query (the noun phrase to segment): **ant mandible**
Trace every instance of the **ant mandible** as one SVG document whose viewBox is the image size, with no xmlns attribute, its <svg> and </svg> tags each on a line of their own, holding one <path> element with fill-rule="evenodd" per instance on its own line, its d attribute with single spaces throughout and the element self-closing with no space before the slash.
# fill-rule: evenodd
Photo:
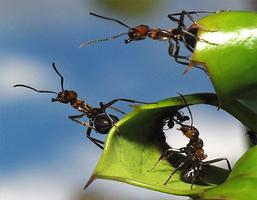
<svg viewBox="0 0 257 200">
<path fill-rule="evenodd" d="M 76 97 L 78 96 L 76 92 L 71 90 L 64 90 L 64 79 L 62 75 L 58 71 L 54 63 L 51 64 L 56 73 L 60 76 L 61 80 L 61 91 L 58 93 L 53 91 L 43 90 L 38 90 L 34 88 L 27 85 L 19 84 L 14 85 L 13 87 L 24 87 L 35 91 L 41 93 L 52 93 L 57 95 L 57 98 L 52 98 L 52 102 L 59 102 L 65 104 L 70 104 L 73 108 L 82 113 L 81 115 L 68 116 L 71 120 L 87 127 L 86 135 L 89 140 L 102 149 L 103 149 L 104 142 L 93 137 L 91 137 L 91 133 L 92 129 L 101 134 L 107 134 L 110 129 L 116 125 L 114 124 L 120 120 L 117 116 L 107 113 L 106 111 L 107 107 L 123 114 L 126 114 L 119 109 L 112 106 L 115 102 L 121 101 L 133 103 L 137 103 L 146 104 L 145 102 L 137 101 L 129 99 L 115 99 L 105 104 L 103 102 L 99 102 L 100 106 L 99 108 L 95 108 L 91 106 L 83 100 Z M 85 122 L 78 119 L 86 116 L 89 120 L 89 122 Z"/>
<path fill-rule="evenodd" d="M 197 40 L 199 40 L 208 43 L 213 44 L 197 36 L 197 32 L 200 27 L 196 22 L 191 15 L 193 14 L 206 13 L 215 13 L 220 11 L 213 12 L 203 11 L 193 11 L 191 12 L 183 11 L 180 13 L 168 14 L 169 19 L 178 24 L 177 28 L 171 29 L 150 28 L 149 26 L 143 24 L 135 26 L 136 27 L 131 27 L 119 20 L 103 16 L 90 12 L 90 15 L 104 19 L 116 22 L 121 25 L 129 29 L 128 31 L 108 38 L 93 40 L 88 41 L 81 44 L 80 47 L 83 47 L 89 44 L 105 41 L 113 40 L 123 35 L 128 35 L 128 39 L 124 40 L 126 44 L 130 43 L 132 41 L 144 40 L 148 37 L 154 40 L 164 41 L 168 41 L 169 45 L 168 50 L 169 55 L 175 59 L 175 62 L 185 65 L 189 65 L 190 63 L 188 56 L 183 56 L 179 55 L 180 47 L 180 41 L 184 44 L 189 51 L 193 52 Z M 190 26 L 189 28 L 186 28 L 184 21 L 185 15 L 193 22 L 194 26 Z M 202 67 L 196 66 L 195 67 L 202 69 Z M 180 16 L 178 20 L 175 16 Z M 175 43 L 175 46 L 172 41 L 172 39 Z"/>
<path fill-rule="evenodd" d="M 221 161 L 226 160 L 229 171 L 231 171 L 231 166 L 227 158 L 223 157 L 224 158 L 218 158 L 206 161 L 202 161 L 208 157 L 204 152 L 203 148 L 204 144 L 202 139 L 199 136 L 199 132 L 196 127 L 193 126 L 193 122 L 192 115 L 191 111 L 183 95 L 180 94 L 188 109 L 190 113 L 191 119 L 191 125 L 185 125 L 178 120 L 174 118 L 171 119 L 181 126 L 178 130 L 179 130 L 189 139 L 189 143 L 184 147 L 177 149 L 169 146 L 160 157 L 155 164 L 153 168 L 155 168 L 159 162 L 164 159 L 167 159 L 173 155 L 174 153 L 185 154 L 185 157 L 180 160 L 178 165 L 165 182 L 164 185 L 166 185 L 174 174 L 179 170 L 182 170 L 180 176 L 183 181 L 191 183 L 191 190 L 195 182 L 199 180 L 206 166 L 208 166 L 213 163 Z"/>
</svg>

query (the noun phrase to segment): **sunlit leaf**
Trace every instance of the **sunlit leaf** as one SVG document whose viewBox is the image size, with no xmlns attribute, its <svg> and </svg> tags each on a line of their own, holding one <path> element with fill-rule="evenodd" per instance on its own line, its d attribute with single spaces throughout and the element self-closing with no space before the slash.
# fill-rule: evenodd
<svg viewBox="0 0 257 200">
<path fill-rule="evenodd" d="M 236 101 L 238 105 L 241 104 L 242 108 L 251 111 L 251 115 L 246 116 L 241 121 L 251 129 L 257 132 L 256 124 L 257 120 L 257 12 L 235 11 L 227 11 L 209 15 L 196 22 L 200 25 L 198 36 L 200 39 L 197 43 L 196 48 L 192 56 L 193 61 L 203 66 L 207 71 L 207 73 L 211 80 L 221 104 L 226 104 L 224 106 L 228 109 L 235 109 L 231 103 Z M 238 109 L 238 115 L 244 115 L 240 109 Z M 252 117 L 255 120 L 251 120 Z"/>
<path fill-rule="evenodd" d="M 181 181 L 180 178 L 179 173 L 175 174 L 167 185 L 163 185 L 174 168 L 168 161 L 162 161 L 156 168 L 152 169 L 154 165 L 160 156 L 163 142 L 162 127 L 163 118 L 167 117 L 170 112 L 186 106 L 180 97 L 175 97 L 169 99 L 163 100 L 155 104 L 146 105 L 139 107 L 119 121 L 116 128 L 115 127 L 110 131 L 103 154 L 96 167 L 88 184 L 90 184 L 94 179 L 98 178 L 116 180 L 162 192 L 183 195 L 189 195 L 196 194 L 212 186 L 195 185 L 191 190 L 191 184 Z M 215 95 L 211 94 L 195 94 L 193 95 L 184 96 L 189 104 L 208 104 L 213 105 L 217 104 L 217 99 Z M 220 183 L 226 179 L 228 171 L 218 168 L 211 168 L 212 172 L 208 175 L 206 179 L 208 183 Z"/>
</svg>

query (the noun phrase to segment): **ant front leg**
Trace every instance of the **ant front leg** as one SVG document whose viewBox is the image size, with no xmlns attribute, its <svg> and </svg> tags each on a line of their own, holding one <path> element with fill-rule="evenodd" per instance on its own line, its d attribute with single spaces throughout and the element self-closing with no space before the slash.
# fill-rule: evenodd
<svg viewBox="0 0 257 200">
<path fill-rule="evenodd" d="M 88 127 L 86 134 L 87 138 L 96 145 L 103 150 L 105 148 L 103 146 L 104 142 L 95 138 L 91 137 L 91 133 L 92 129 L 91 127 L 93 126 L 93 123 L 91 122 L 89 123 L 90 127 Z"/>
<path fill-rule="evenodd" d="M 118 112 L 122 114 L 126 114 L 126 113 L 118 108 L 111 106 L 109 106 L 109 108 Z"/>
<path fill-rule="evenodd" d="M 168 15 L 168 18 L 175 22 L 176 22 L 180 25 L 184 25 L 184 20 L 185 14 L 195 25 L 196 23 L 192 16 L 190 15 L 195 14 L 201 14 L 216 13 L 217 11 L 216 12 L 204 11 L 192 11 L 188 12 L 184 10 L 182 12 L 178 13 L 173 13 Z M 180 16 L 180 18 L 178 19 L 173 16 Z"/>
<path fill-rule="evenodd" d="M 171 147 L 165 151 L 160 157 L 157 161 L 154 166 L 151 170 L 155 169 L 159 162 L 162 160 L 166 159 L 170 157 L 175 153 L 185 153 L 186 148 L 185 147 L 177 149 Z"/>
<path fill-rule="evenodd" d="M 115 103 L 119 101 L 134 103 L 146 104 L 150 104 L 149 103 L 138 101 L 129 99 L 125 99 L 119 98 L 121 99 L 115 99 L 105 104 L 102 102 L 100 102 L 100 108 L 104 113 L 106 109 L 109 108 L 113 109 L 114 110 L 123 114 L 125 114 L 125 112 L 117 108 L 112 106 Z M 106 114 L 108 115 L 107 112 Z"/>
<path fill-rule="evenodd" d="M 213 31 L 209 30 L 206 29 L 197 23 L 192 16 L 192 14 L 203 14 L 216 13 L 223 12 L 222 10 L 220 11 L 216 11 L 212 12 L 208 11 L 194 11 L 188 12 L 183 10 L 182 12 L 178 13 L 169 14 L 168 17 L 170 19 L 178 24 L 178 28 L 183 29 L 181 30 L 185 29 L 184 19 L 186 15 L 187 16 L 191 22 L 199 28 L 203 30 L 211 32 L 215 32 L 216 30 Z M 180 18 L 178 19 L 173 16 L 180 16 Z"/>
<path fill-rule="evenodd" d="M 178 24 L 178 28 L 185 27 L 184 21 L 185 11 L 183 11 L 180 13 L 169 14 L 168 17 L 170 19 L 174 22 L 176 22 Z M 178 20 L 176 17 L 173 17 L 177 15 L 181 16 L 180 17 Z"/>
<path fill-rule="evenodd" d="M 150 103 L 138 101 L 129 99 L 125 99 L 121 98 L 119 99 L 115 99 L 105 104 L 104 105 L 101 101 L 100 105 L 102 109 L 105 109 L 110 107 L 115 103 L 119 101 L 128 102 L 133 103 L 148 104 Z"/>
</svg>

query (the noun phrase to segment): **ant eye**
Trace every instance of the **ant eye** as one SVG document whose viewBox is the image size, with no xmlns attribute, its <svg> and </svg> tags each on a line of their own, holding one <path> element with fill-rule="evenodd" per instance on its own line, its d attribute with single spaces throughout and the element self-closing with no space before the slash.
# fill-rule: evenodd
<svg viewBox="0 0 257 200">
<path fill-rule="evenodd" d="M 130 42 L 133 40 L 128 39 L 126 39 L 124 40 L 125 44 L 131 43 Z"/>
</svg>

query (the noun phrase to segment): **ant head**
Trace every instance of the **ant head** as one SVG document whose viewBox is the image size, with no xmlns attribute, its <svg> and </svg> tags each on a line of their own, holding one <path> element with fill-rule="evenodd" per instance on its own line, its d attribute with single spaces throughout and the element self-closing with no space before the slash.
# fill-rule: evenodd
<svg viewBox="0 0 257 200">
<path fill-rule="evenodd" d="M 63 76 L 59 73 L 55 65 L 55 63 L 52 63 L 52 65 L 56 73 L 60 76 L 61 80 L 61 87 L 62 91 L 58 93 L 53 91 L 43 90 L 38 90 L 32 87 L 26 85 L 20 84 L 15 85 L 12 87 L 24 87 L 35 91 L 41 93 L 52 93 L 57 95 L 57 97 L 56 98 L 52 98 L 52 102 L 58 101 L 58 102 L 67 104 L 68 103 L 77 98 L 77 93 L 73 91 L 64 90 L 63 84 L 64 80 Z"/>
<path fill-rule="evenodd" d="M 132 41 L 141 40 L 145 39 L 147 36 L 149 30 L 150 30 L 148 26 L 144 25 L 139 25 L 135 27 L 132 28 L 127 25 L 121 21 L 116 19 L 111 18 L 102 16 L 94 13 L 91 13 L 89 14 L 106 20 L 113 21 L 129 29 L 128 32 L 123 33 L 113 36 L 109 38 L 107 38 L 95 40 L 88 41 L 81 44 L 80 47 L 83 47 L 89 44 L 95 43 L 99 42 L 112 40 L 123 35 L 128 35 L 129 38 L 123 41 L 126 43 L 126 44 Z"/>
<path fill-rule="evenodd" d="M 58 101 L 58 102 L 66 104 L 69 103 L 77 98 L 77 93 L 74 91 L 62 90 L 64 91 L 62 91 L 57 94 L 57 98 L 52 98 L 52 102 Z"/>
<path fill-rule="evenodd" d="M 197 130 L 194 126 L 190 125 L 191 126 L 187 125 L 182 125 L 178 130 L 182 131 L 185 136 L 191 140 L 192 139 L 197 139 L 199 137 L 199 133 L 198 128 Z"/>
<path fill-rule="evenodd" d="M 126 39 L 125 42 L 126 44 L 132 41 L 142 40 L 146 38 L 148 34 L 149 28 L 148 26 L 144 25 L 139 25 L 135 27 L 129 29 L 128 33 L 129 39 Z"/>
</svg>

